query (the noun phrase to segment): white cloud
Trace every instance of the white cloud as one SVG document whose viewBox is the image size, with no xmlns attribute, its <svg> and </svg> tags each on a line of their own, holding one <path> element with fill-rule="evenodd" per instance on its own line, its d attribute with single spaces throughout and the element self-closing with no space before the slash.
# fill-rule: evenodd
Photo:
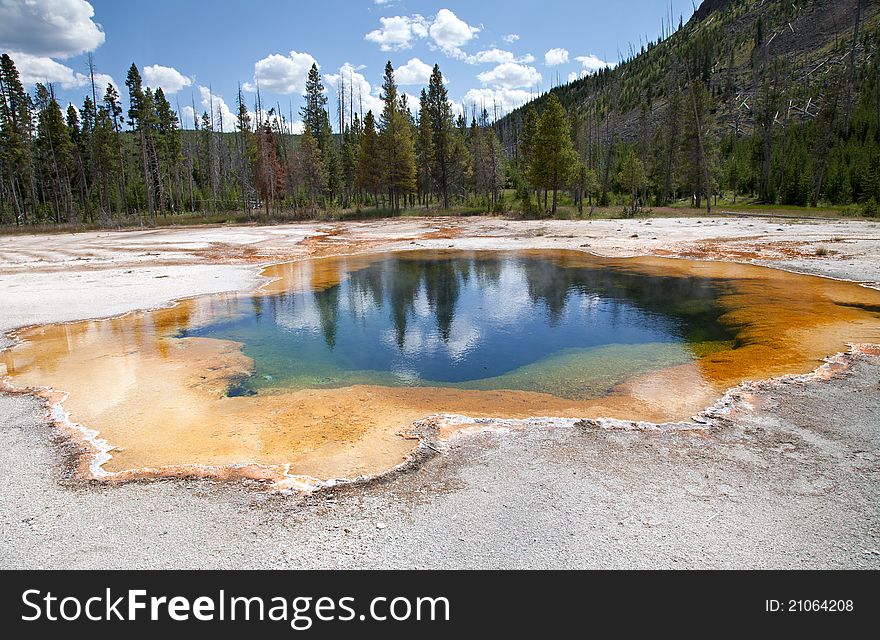
<svg viewBox="0 0 880 640">
<path fill-rule="evenodd" d="M 212 93 L 208 87 L 202 86 L 198 87 L 201 98 L 201 107 L 210 115 L 213 106 L 214 124 L 216 130 L 220 130 L 221 124 L 224 132 L 230 132 L 235 131 L 237 118 L 222 97 Z M 185 114 L 189 109 L 191 117 L 191 108 L 183 108 Z M 253 123 L 253 113 L 252 116 L 252 125 Z"/>
<path fill-rule="evenodd" d="M 209 88 L 200 86 L 199 90 L 201 95 L 200 108 L 196 112 L 191 105 L 184 106 L 180 109 L 179 120 L 181 128 L 193 130 L 196 119 L 200 128 L 203 113 L 207 113 L 210 119 L 211 109 L 211 94 Z M 215 130 L 219 131 L 222 124 L 225 133 L 237 131 L 237 118 L 222 98 L 213 94 L 214 124 Z M 251 130 L 256 127 L 256 115 L 254 111 L 248 110 Z"/>
<path fill-rule="evenodd" d="M 512 44 L 516 42 L 520 39 L 520 35 L 513 33 L 511 34 L 505 35 L 502 39 L 505 43 Z"/>
<path fill-rule="evenodd" d="M 35 56 L 17 52 L 8 52 L 19 71 L 22 83 L 26 85 L 32 85 L 36 83 L 60 83 L 66 88 L 75 86 L 75 77 L 72 69 L 47 57 Z"/>
<path fill-rule="evenodd" d="M 528 88 L 536 85 L 542 81 L 542 75 L 533 67 L 515 63 L 507 62 L 496 66 L 493 70 L 478 74 L 477 78 L 485 85 L 490 85 L 496 88 L 503 89 L 511 89 Z"/>
<path fill-rule="evenodd" d="M 66 58 L 94 50 L 104 42 L 105 35 L 100 26 L 93 21 L 94 8 L 84 0 L 0 0 L 0 49 L 4 49 L 29 54 L 33 56 Z"/>
<path fill-rule="evenodd" d="M 569 61 L 569 53 L 566 49 L 560 48 L 552 48 L 545 53 L 545 64 L 548 66 L 554 66 L 564 64 Z"/>
<path fill-rule="evenodd" d="M 616 65 L 614 64 L 603 60 L 593 54 L 574 58 L 583 65 L 583 71 L 587 74 L 594 73 L 599 70 L 605 68 L 612 68 Z"/>
<path fill-rule="evenodd" d="M 381 28 L 367 33 L 365 39 L 380 45 L 381 51 L 392 51 L 403 50 L 411 48 L 414 39 L 427 37 L 428 33 L 427 22 L 423 16 L 416 14 L 412 16 L 380 17 Z"/>
<path fill-rule="evenodd" d="M 355 111 L 361 111 L 365 114 L 370 110 L 377 118 L 382 111 L 383 103 L 377 94 L 378 88 L 374 89 L 361 72 L 362 67 L 357 68 L 349 63 L 345 63 L 336 74 L 327 74 L 325 78 L 327 85 L 336 91 L 341 80 L 346 85 L 346 100 L 354 99 Z"/>
<path fill-rule="evenodd" d="M 113 84 L 118 91 L 120 85 L 114 81 L 114 80 L 109 74 L 99 73 L 95 73 L 94 76 L 95 85 L 99 92 L 99 99 L 102 99 L 104 91 L 106 90 L 108 84 Z M 92 79 L 87 76 L 85 78 L 85 84 L 90 84 Z"/>
<path fill-rule="evenodd" d="M 155 88 L 162 87 L 164 94 L 173 94 L 178 92 L 179 90 L 192 84 L 192 79 L 182 74 L 175 68 L 158 65 L 149 65 L 144 68 L 144 79 L 146 85 Z"/>
<path fill-rule="evenodd" d="M 421 15 L 380 17 L 381 27 L 366 34 L 365 39 L 379 45 L 382 51 L 397 51 L 410 49 L 416 39 L 430 38 L 430 45 L 439 49 L 449 56 L 461 60 L 467 59 L 467 54 L 460 48 L 477 36 L 482 28 L 469 25 L 450 10 L 443 8 L 433 18 L 427 19 Z"/>
<path fill-rule="evenodd" d="M 191 105 L 184 106 L 180 109 L 179 118 L 182 128 L 193 130 L 196 118 L 201 126 L 201 115 L 206 112 L 210 115 L 211 106 L 210 91 L 204 87 L 199 87 L 202 98 L 201 105 L 203 109 L 196 113 Z M 215 127 L 219 130 L 220 124 L 217 119 L 218 111 L 222 115 L 223 127 L 224 132 L 237 131 L 235 127 L 237 120 L 226 105 L 222 99 L 215 95 L 214 99 Z M 256 117 L 255 112 L 248 110 L 252 130 L 256 125 Z M 296 133 L 296 125 L 294 125 L 294 132 Z"/>
<path fill-rule="evenodd" d="M 534 61 L 534 57 L 530 54 L 517 58 L 512 52 L 495 48 L 489 50 L 481 51 L 471 56 L 468 56 L 466 61 L 470 64 L 476 64 L 493 63 L 498 64 L 507 62 L 530 63 Z"/>
<path fill-rule="evenodd" d="M 14 61 L 25 85 L 32 85 L 38 82 L 58 84 L 65 89 L 79 88 L 91 85 L 90 77 L 52 59 L 59 58 L 63 59 L 94 50 L 104 42 L 105 35 L 100 26 L 93 21 L 94 9 L 86 0 L 0 0 L 0 50 L 7 52 Z M 95 73 L 96 86 L 103 90 L 109 81 L 118 86 L 108 74 Z"/>
<path fill-rule="evenodd" d="M 180 117 L 181 127 L 184 128 L 189 129 L 193 128 L 195 115 L 192 106 L 184 106 L 181 110 Z"/>
<path fill-rule="evenodd" d="M 91 85 L 91 77 L 87 74 L 76 72 L 71 68 L 47 57 L 30 55 L 25 53 L 10 51 L 9 55 L 13 60 L 20 74 L 22 83 L 27 86 L 42 83 L 60 84 L 62 88 L 67 89 L 81 88 Z M 95 84 L 101 99 L 108 83 L 113 83 L 118 89 L 119 85 L 108 74 L 95 73 Z"/>
<path fill-rule="evenodd" d="M 461 101 L 469 113 L 474 104 L 479 112 L 485 108 L 492 118 L 496 109 L 499 117 L 521 106 L 531 100 L 535 96 L 527 90 L 519 89 L 498 89 L 482 88 L 469 90 Z"/>
<path fill-rule="evenodd" d="M 247 91 L 254 91 L 258 88 L 285 95 L 304 92 L 307 77 L 311 66 L 317 62 L 310 54 L 291 51 L 288 55 L 272 54 L 256 62 L 254 66 L 254 84 L 247 83 L 242 87 Z"/>
<path fill-rule="evenodd" d="M 429 33 L 434 43 L 446 54 L 456 58 L 462 58 L 466 56 L 460 48 L 478 35 L 481 29 L 470 25 L 456 16 L 451 10 L 443 8 L 438 12 L 430 27 Z"/>
<path fill-rule="evenodd" d="M 350 109 L 349 101 L 354 100 L 354 111 L 366 113 L 372 111 L 374 116 L 378 119 L 384 107 L 384 103 L 379 96 L 381 90 L 380 86 L 373 87 L 361 72 L 364 67 L 355 67 L 349 63 L 345 63 L 340 69 L 338 73 L 325 75 L 326 85 L 337 93 L 337 101 L 339 85 L 343 82 L 345 86 L 346 110 Z M 411 93 L 400 92 L 402 95 L 406 95 L 410 111 L 415 114 L 419 108 L 419 98 Z M 395 70 L 395 78 L 399 84 L 410 84 L 401 82 L 398 78 L 398 70 Z M 428 73 L 433 70 L 429 68 Z"/>
<path fill-rule="evenodd" d="M 395 79 L 399 85 L 427 85 L 433 71 L 433 67 L 425 63 L 418 58 L 414 58 L 395 69 Z"/>
</svg>

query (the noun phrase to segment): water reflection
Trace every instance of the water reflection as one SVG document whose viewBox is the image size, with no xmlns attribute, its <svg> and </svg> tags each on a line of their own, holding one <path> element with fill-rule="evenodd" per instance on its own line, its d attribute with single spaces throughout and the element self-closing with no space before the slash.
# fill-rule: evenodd
<svg viewBox="0 0 880 640">
<path fill-rule="evenodd" d="M 522 254 L 460 253 L 452 254 L 398 254 L 372 260 L 335 260 L 335 272 L 330 264 L 302 263 L 288 267 L 285 288 L 243 300 L 229 298 L 230 309 L 216 315 L 212 323 L 183 331 L 180 335 L 219 338 L 243 343 L 244 353 L 255 360 L 256 373 L 248 386 L 316 387 L 368 383 L 399 385 L 464 384 L 506 376 L 535 363 L 550 360 L 558 365 L 560 357 L 574 350 L 594 349 L 611 345 L 666 345 L 670 360 L 656 364 L 675 364 L 689 359 L 691 344 L 732 339 L 718 320 L 722 312 L 716 301 L 723 284 L 705 278 L 652 276 L 604 265 L 567 265 L 564 260 Z"/>
</svg>

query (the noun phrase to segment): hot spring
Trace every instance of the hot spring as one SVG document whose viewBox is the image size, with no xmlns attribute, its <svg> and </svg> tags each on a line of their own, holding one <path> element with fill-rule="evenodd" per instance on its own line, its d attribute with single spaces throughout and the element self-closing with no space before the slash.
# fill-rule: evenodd
<svg viewBox="0 0 880 640">
<path fill-rule="evenodd" d="M 8 385 L 46 396 L 54 408 L 55 421 L 87 441 L 94 454 L 83 473 L 111 478 L 188 474 L 261 477 L 277 482 L 294 477 L 326 480 L 375 474 L 397 466 L 417 445 L 412 424 L 438 414 L 491 418 L 569 417 L 661 422 L 687 420 L 744 380 L 811 371 L 828 355 L 847 350 L 847 343 L 880 342 L 880 292 L 851 284 L 746 265 L 648 258 L 607 260 L 569 251 L 477 252 L 410 252 L 304 260 L 265 269 L 271 283 L 251 294 L 220 294 L 185 300 L 172 307 L 114 318 L 32 328 L 18 332 L 19 343 L 0 356 Z"/>
</svg>

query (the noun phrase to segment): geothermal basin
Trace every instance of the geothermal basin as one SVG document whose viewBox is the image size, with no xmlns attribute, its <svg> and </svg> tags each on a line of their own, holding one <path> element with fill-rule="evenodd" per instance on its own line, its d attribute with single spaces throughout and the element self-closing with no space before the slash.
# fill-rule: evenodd
<svg viewBox="0 0 880 640">
<path fill-rule="evenodd" d="M 0 372 L 7 386 L 46 397 L 56 422 L 90 449 L 79 470 L 83 476 L 108 479 L 185 475 L 260 478 L 279 488 L 310 488 L 331 481 L 379 475 L 409 460 L 436 416 L 446 416 L 431 437 L 449 438 L 473 419 L 573 418 L 659 423 L 687 421 L 744 381 L 812 371 L 827 357 L 855 344 L 880 342 L 880 292 L 855 284 L 748 265 L 655 258 L 601 258 L 571 250 L 469 251 L 430 250 L 307 259 L 265 268 L 269 283 L 251 294 L 217 294 L 182 300 L 176 306 L 106 319 L 33 327 L 16 332 L 17 344 L 0 355 Z"/>
</svg>

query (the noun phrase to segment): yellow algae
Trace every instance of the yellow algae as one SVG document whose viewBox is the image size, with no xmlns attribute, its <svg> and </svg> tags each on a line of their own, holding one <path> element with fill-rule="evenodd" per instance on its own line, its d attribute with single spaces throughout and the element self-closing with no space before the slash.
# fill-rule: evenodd
<svg viewBox="0 0 880 640">
<path fill-rule="evenodd" d="M 880 343 L 880 292 L 854 284 L 748 265 L 655 258 L 603 259 L 572 251 L 537 251 L 528 253 L 569 266 L 619 269 L 646 275 L 713 278 L 723 284 L 718 302 L 726 312 L 722 320 L 736 334 L 735 346 L 708 350 L 693 362 L 633 377 L 619 384 L 606 396 L 588 400 L 570 400 L 548 394 L 513 390 L 484 391 L 443 388 L 352 386 L 339 389 L 269 390 L 254 396 L 227 397 L 229 381 L 250 374 L 254 365 L 235 342 L 205 338 L 176 338 L 177 331 L 204 323 L 230 307 L 235 295 L 216 295 L 182 301 L 172 308 L 130 314 L 119 318 L 37 327 L 19 332 L 20 343 L 0 354 L 0 369 L 11 386 L 33 390 L 62 405 L 71 423 L 96 431 L 111 449 L 100 470 L 118 478 L 187 474 L 221 477 L 254 477 L 282 483 L 285 478 L 302 476 L 323 480 L 375 475 L 401 464 L 418 444 L 408 433 L 412 423 L 439 414 L 506 419 L 538 417 L 603 418 L 655 422 L 684 421 L 715 402 L 728 389 L 744 381 L 813 371 L 827 355 L 846 350 L 848 343 Z M 272 266 L 263 273 L 274 280 L 254 296 L 331 287 L 352 271 L 370 266 L 376 255 L 325 258 Z M 445 252 L 407 252 L 409 256 L 441 255 Z"/>
</svg>

